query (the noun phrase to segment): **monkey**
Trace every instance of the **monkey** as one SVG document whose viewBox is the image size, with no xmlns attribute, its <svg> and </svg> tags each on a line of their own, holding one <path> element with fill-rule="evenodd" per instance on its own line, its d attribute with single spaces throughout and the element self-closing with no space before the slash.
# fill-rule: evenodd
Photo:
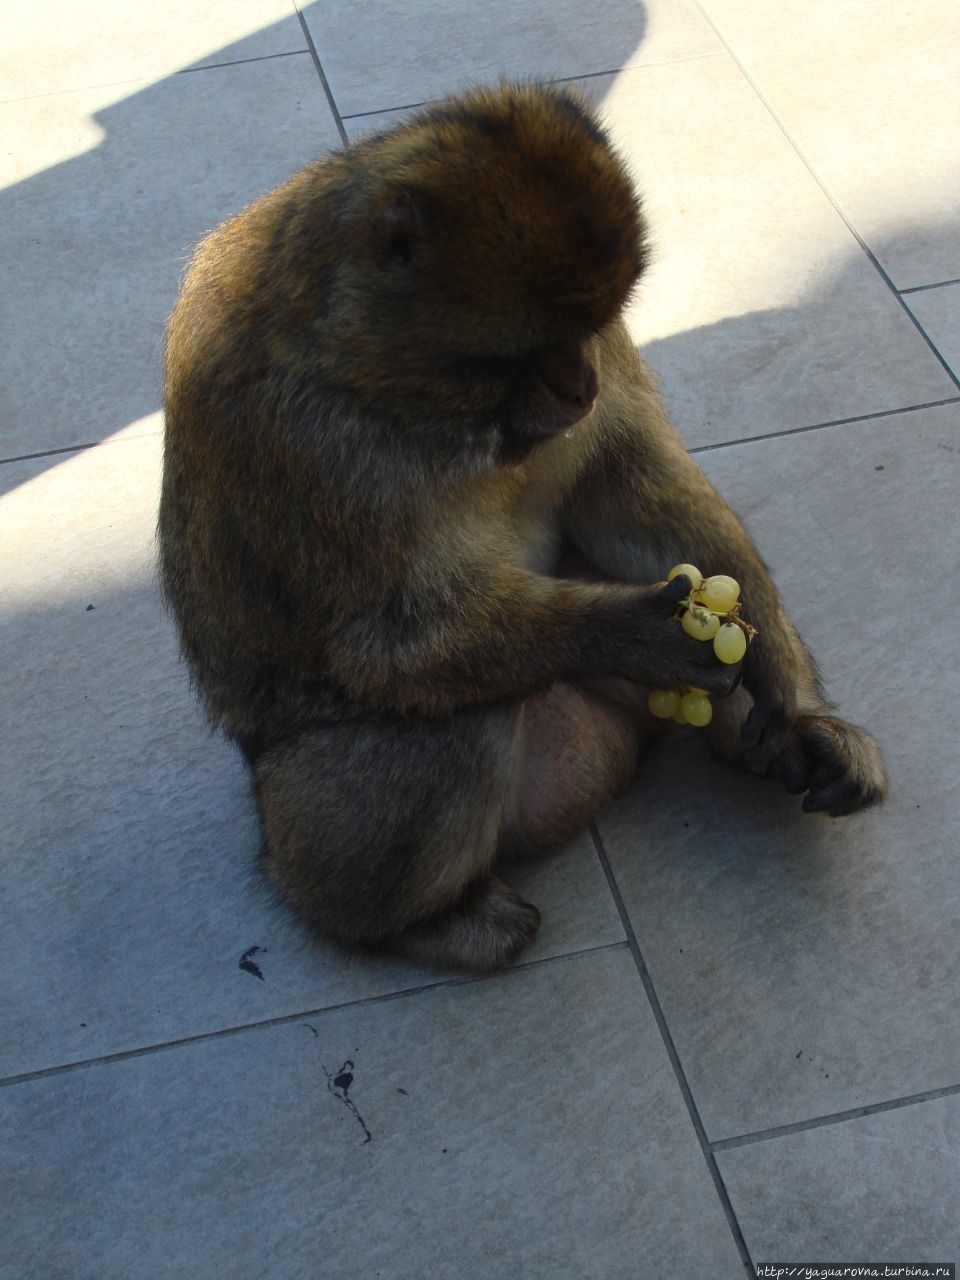
<svg viewBox="0 0 960 1280">
<path fill-rule="evenodd" d="M 544 84 L 505 83 L 436 102 L 394 127 L 319 159 L 212 231 L 195 250 L 167 328 L 164 380 L 165 442 L 158 530 L 161 581 L 192 679 L 212 723 L 239 745 L 251 770 L 268 879 L 309 925 L 342 945 L 390 949 L 428 966 L 482 972 L 511 963 L 536 934 L 541 915 L 500 877 L 510 859 L 539 857 L 569 840 L 630 784 L 660 728 L 645 708 L 648 689 L 696 686 L 720 697 L 708 732 L 713 750 L 739 768 L 777 779 L 810 810 L 843 816 L 883 798 L 887 786 L 879 746 L 864 730 L 833 716 L 817 672 L 749 535 L 685 449 L 622 317 L 649 257 L 647 229 L 635 185 L 596 115 L 571 92 Z M 681 561 L 737 578 L 756 637 L 741 664 L 728 667 L 678 626 L 674 612 L 692 585 L 683 573 L 663 586 L 664 570 Z"/>
</svg>

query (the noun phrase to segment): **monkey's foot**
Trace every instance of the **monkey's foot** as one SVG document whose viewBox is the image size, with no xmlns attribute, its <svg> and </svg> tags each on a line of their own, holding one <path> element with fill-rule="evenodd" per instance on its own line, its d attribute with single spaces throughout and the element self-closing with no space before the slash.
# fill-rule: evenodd
<svg viewBox="0 0 960 1280">
<path fill-rule="evenodd" d="M 795 794 L 806 792 L 802 807 L 806 812 L 824 811 L 835 817 L 849 814 L 884 799 L 887 784 L 882 758 L 876 742 L 863 729 L 828 715 L 797 717 L 783 747 L 771 763 L 768 772 L 781 780 L 787 790 Z"/>
<path fill-rule="evenodd" d="M 515 958 L 534 938 L 540 925 L 540 914 L 537 908 L 523 901 L 515 891 L 496 877 L 490 877 L 473 887 L 464 898 L 441 914 L 407 929 L 397 940 L 398 947 L 407 954 L 424 963 L 473 971 L 488 971 L 503 967 Z"/>
</svg>

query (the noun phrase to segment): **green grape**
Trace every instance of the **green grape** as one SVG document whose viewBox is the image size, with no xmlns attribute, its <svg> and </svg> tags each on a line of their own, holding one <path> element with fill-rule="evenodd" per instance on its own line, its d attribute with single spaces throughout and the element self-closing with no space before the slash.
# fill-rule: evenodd
<svg viewBox="0 0 960 1280">
<path fill-rule="evenodd" d="M 703 574 L 693 565 L 682 563 L 675 566 L 669 571 L 667 579 L 668 582 L 680 574 L 684 574 L 691 579 L 692 590 L 697 590 L 700 586 L 703 580 Z"/>
<path fill-rule="evenodd" d="M 676 711 L 671 718 L 679 724 L 687 724 L 688 722 L 682 708 L 682 700 Z"/>
<path fill-rule="evenodd" d="M 726 575 L 715 575 L 705 580 L 698 591 L 697 602 L 720 613 L 726 614 L 733 608 L 739 598 L 740 588 L 738 583 L 733 578 Z"/>
<path fill-rule="evenodd" d="M 688 691 L 681 699 L 680 708 L 687 722 L 698 727 L 706 726 L 712 720 L 713 714 L 712 706 L 708 697 L 698 692 Z"/>
<path fill-rule="evenodd" d="M 714 651 L 719 660 L 727 664 L 734 664 L 740 661 L 746 652 L 747 644 L 746 636 L 740 627 L 732 623 L 725 623 L 719 629 L 714 638 Z"/>
<path fill-rule="evenodd" d="M 713 638 L 720 628 L 720 620 L 715 614 L 695 605 L 686 610 L 681 619 L 683 630 L 689 635 L 698 640 L 707 641 Z"/>
<path fill-rule="evenodd" d="M 678 692 L 672 690 L 652 689 L 648 697 L 648 708 L 655 717 L 662 719 L 672 718 L 680 706 L 681 696 Z"/>
</svg>

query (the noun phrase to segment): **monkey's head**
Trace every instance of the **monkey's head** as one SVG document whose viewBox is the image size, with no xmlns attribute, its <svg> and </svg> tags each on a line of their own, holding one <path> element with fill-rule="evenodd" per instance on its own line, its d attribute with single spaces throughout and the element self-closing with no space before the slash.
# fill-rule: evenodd
<svg viewBox="0 0 960 1280">
<path fill-rule="evenodd" d="M 620 312 L 646 261 L 644 230 L 635 189 L 606 136 L 586 108 L 566 92 L 541 87 L 508 85 L 441 102 L 393 131 L 367 140 L 342 157 L 347 172 L 352 249 L 340 272 L 329 318 L 340 335 L 337 370 L 356 395 L 418 415 L 420 421 L 462 422 L 466 433 L 480 423 L 495 424 L 511 448 L 520 451 L 573 424 L 590 411 L 599 390 L 592 341 Z"/>
</svg>

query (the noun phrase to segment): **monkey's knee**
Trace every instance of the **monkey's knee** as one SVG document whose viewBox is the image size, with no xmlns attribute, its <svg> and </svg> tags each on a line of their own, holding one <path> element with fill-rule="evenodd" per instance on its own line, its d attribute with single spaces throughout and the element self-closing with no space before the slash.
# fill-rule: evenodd
<svg viewBox="0 0 960 1280">
<path fill-rule="evenodd" d="M 529 923 L 529 909 L 522 920 L 507 899 L 477 897 L 476 886 L 488 879 L 494 863 L 508 774 L 508 760 L 498 757 L 488 734 L 473 734 L 455 722 L 444 725 L 397 725 L 319 729 L 262 754 L 254 765 L 254 786 L 262 821 L 266 870 L 285 898 L 312 925 L 341 943 L 390 946 L 463 967 L 490 967 L 508 960 Z M 491 940 L 500 920 L 504 937 L 498 949 Z M 467 907 L 473 901 L 486 903 L 481 913 Z M 448 943 L 424 941 L 448 933 Z M 423 922 L 425 933 L 406 936 Z M 471 951 L 487 959 L 471 964 Z"/>
</svg>

